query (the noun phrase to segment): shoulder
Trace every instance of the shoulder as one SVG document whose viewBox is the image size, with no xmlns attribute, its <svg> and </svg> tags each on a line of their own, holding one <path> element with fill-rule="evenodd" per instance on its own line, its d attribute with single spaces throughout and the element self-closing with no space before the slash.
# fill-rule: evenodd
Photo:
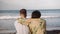
<svg viewBox="0 0 60 34">
<path fill-rule="evenodd" d="M 17 17 L 16 22 L 20 22 L 19 23 L 24 19 L 18 18 Z"/>
<path fill-rule="evenodd" d="M 31 20 L 29 17 L 25 22 L 27 25 L 30 24 Z"/>
<path fill-rule="evenodd" d="M 46 20 L 41 18 L 40 17 L 40 21 L 45 22 L 46 22 Z"/>
<path fill-rule="evenodd" d="M 15 20 L 20 20 L 22 18 L 18 18 Z"/>
<path fill-rule="evenodd" d="M 31 18 L 27 18 L 27 21 L 31 21 Z"/>
<path fill-rule="evenodd" d="M 21 18 L 17 18 L 15 21 L 15 23 L 18 23 L 18 20 Z"/>
</svg>

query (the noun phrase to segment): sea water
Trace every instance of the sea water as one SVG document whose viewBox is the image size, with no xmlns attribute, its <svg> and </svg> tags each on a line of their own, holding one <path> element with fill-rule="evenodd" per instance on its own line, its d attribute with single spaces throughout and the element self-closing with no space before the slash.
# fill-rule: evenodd
<svg viewBox="0 0 60 34">
<path fill-rule="evenodd" d="M 14 28 L 14 23 L 16 20 L 17 17 L 18 19 L 19 15 L 19 10 L 0 10 L 0 29 L 8 29 L 12 30 L 16 28 Z M 50 28 L 54 27 L 60 27 L 60 9 L 51 9 L 47 10 L 39 10 L 41 13 L 41 18 L 45 19 L 46 21 L 46 27 L 50 27 Z M 32 13 L 34 10 L 27 10 L 27 18 L 30 18 Z M 49 29 L 49 28 L 48 28 L 48 29 Z"/>
</svg>

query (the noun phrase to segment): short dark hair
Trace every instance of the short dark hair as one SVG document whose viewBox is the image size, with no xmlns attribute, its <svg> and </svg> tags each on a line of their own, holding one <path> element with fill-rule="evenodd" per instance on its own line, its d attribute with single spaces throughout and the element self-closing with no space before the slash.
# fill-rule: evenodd
<svg viewBox="0 0 60 34">
<path fill-rule="evenodd" d="M 20 14 L 23 14 L 25 18 L 27 15 L 26 9 L 21 9 L 20 12 Z"/>
<path fill-rule="evenodd" d="M 41 16 L 41 14 L 39 10 L 36 10 L 32 12 L 32 17 L 30 18 L 40 18 Z"/>
</svg>

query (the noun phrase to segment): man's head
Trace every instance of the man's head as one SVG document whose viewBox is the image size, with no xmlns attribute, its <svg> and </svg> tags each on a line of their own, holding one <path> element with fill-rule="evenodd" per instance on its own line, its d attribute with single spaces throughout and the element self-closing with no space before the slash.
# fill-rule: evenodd
<svg viewBox="0 0 60 34">
<path fill-rule="evenodd" d="M 27 14 L 26 9 L 21 9 L 20 11 L 20 15 L 21 17 L 25 17 L 26 19 Z"/>
</svg>

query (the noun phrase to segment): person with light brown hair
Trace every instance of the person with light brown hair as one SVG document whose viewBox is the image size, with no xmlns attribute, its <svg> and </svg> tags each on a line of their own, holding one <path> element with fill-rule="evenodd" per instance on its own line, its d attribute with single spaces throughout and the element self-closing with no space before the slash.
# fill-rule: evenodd
<svg viewBox="0 0 60 34">
<path fill-rule="evenodd" d="M 25 26 L 25 24 L 27 13 L 26 9 L 21 9 L 19 13 L 20 14 L 20 18 L 17 19 L 14 24 L 17 32 L 16 34 L 29 34 L 29 28 L 28 28 L 26 24 Z"/>
</svg>

